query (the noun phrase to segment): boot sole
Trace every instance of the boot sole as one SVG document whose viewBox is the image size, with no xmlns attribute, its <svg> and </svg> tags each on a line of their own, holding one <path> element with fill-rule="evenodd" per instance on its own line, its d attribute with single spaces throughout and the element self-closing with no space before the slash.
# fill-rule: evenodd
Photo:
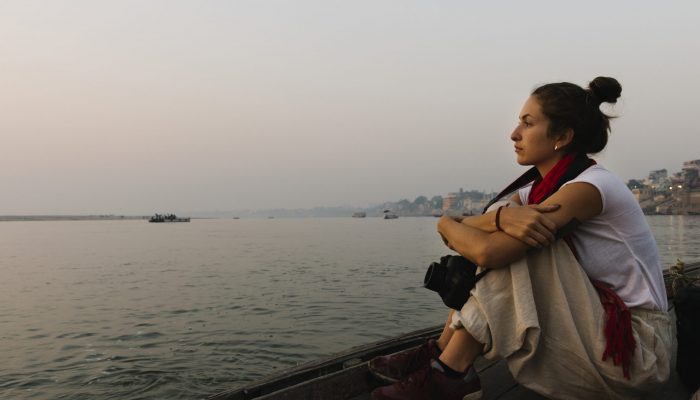
<svg viewBox="0 0 700 400">
<path fill-rule="evenodd" d="M 400 379 L 391 378 L 384 375 L 376 371 L 370 367 L 368 369 L 370 373 L 374 376 L 387 383 L 388 383 L 392 384 L 400 381 Z"/>
</svg>

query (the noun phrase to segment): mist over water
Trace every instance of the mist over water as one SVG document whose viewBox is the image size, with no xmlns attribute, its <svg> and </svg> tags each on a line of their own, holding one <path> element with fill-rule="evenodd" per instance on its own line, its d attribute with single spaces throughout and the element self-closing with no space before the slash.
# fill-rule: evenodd
<svg viewBox="0 0 700 400">
<path fill-rule="evenodd" d="M 402 218 L 398 220 L 331 218 L 327 219 L 222 220 L 195 220 L 188 224 L 151 224 L 139 221 L 0 222 L 0 350 L 3 355 L 3 367 L 0 371 L 0 397 L 17 399 L 160 398 L 200 398 L 288 367 L 355 346 L 443 322 L 447 313 L 438 296 L 421 287 L 426 266 L 448 252 L 435 232 L 435 218 Z M 648 218 L 659 244 L 664 267 L 674 263 L 677 257 L 689 261 L 700 260 L 700 217 L 654 216 Z"/>
</svg>

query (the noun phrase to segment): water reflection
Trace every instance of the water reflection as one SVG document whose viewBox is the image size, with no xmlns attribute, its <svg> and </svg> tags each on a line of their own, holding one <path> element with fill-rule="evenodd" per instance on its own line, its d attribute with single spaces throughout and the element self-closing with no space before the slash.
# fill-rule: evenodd
<svg viewBox="0 0 700 400">
<path fill-rule="evenodd" d="M 670 216 L 646 216 L 656 239 L 660 253 L 662 265 L 666 268 L 675 264 L 677 259 L 681 259 L 685 262 L 691 262 L 700 261 L 700 216 L 695 216 L 674 215 Z"/>
</svg>

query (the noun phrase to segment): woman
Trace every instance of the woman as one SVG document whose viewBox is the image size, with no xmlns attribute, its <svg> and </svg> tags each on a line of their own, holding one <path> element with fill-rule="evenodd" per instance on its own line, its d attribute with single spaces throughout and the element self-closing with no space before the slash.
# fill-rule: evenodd
<svg viewBox="0 0 700 400">
<path fill-rule="evenodd" d="M 373 359 L 369 368 L 377 375 L 397 383 L 373 391 L 373 399 L 480 399 L 481 386 L 471 364 L 480 353 L 488 358 L 504 357 L 517 382 L 550 398 L 574 399 L 605 398 L 638 398 L 668 380 L 671 334 L 663 277 L 656 244 L 640 207 L 624 183 L 585 155 L 602 151 L 607 143 L 610 118 L 599 109 L 602 102 L 615 103 L 622 89 L 614 78 L 598 77 L 585 89 L 570 83 L 548 84 L 535 89 L 522 108 L 518 124 L 511 135 L 518 164 L 534 166 L 537 179 L 517 191 L 508 202 L 483 215 L 459 221 L 445 217 L 438 222 L 438 231 L 450 248 L 489 271 L 471 292 L 471 296 L 461 311 L 451 311 L 442 334 L 437 341 L 432 340 L 411 353 Z M 555 241 L 555 232 L 573 221 L 581 224 L 564 240 Z"/>
</svg>

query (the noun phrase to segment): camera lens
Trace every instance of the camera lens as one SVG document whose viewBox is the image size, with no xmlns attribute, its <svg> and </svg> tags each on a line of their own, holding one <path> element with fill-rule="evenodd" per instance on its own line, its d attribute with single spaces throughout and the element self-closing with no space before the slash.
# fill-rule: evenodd
<svg viewBox="0 0 700 400">
<path fill-rule="evenodd" d="M 457 310 L 461 309 L 468 299 L 470 291 L 474 286 L 479 277 L 476 276 L 476 265 L 462 256 L 452 256 L 448 255 L 441 258 L 440 263 L 434 262 L 429 266 L 424 279 L 424 287 L 430 290 L 437 292 L 448 307 Z"/>
<path fill-rule="evenodd" d="M 424 280 L 424 287 L 430 290 L 435 291 L 439 293 L 443 290 L 447 271 L 444 266 L 434 261 L 429 267 L 426 273 Z"/>
</svg>

